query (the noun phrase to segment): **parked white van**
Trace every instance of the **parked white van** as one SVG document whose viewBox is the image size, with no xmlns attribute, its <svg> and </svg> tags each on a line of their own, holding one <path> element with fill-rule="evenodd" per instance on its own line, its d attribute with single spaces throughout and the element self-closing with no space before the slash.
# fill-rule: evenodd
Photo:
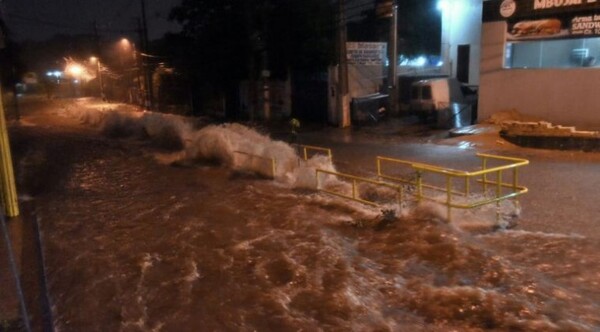
<svg viewBox="0 0 600 332">
<path fill-rule="evenodd" d="M 445 112 L 450 114 L 443 114 L 441 118 L 447 118 L 453 114 L 469 120 L 468 121 L 470 125 L 476 118 L 477 90 L 475 87 L 464 85 L 454 78 L 438 78 L 423 80 L 412 83 L 411 88 L 410 108 L 419 118 L 423 122 L 427 122 L 431 119 L 439 125 L 440 113 Z M 468 113 L 468 117 L 460 113 Z"/>
</svg>

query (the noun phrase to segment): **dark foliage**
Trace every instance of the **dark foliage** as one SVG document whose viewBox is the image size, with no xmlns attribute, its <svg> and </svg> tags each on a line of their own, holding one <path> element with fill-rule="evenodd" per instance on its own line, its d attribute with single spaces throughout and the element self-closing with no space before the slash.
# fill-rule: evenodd
<svg viewBox="0 0 600 332">
<path fill-rule="evenodd" d="M 177 68 L 188 75 L 190 82 L 205 96 L 194 96 L 200 99 L 195 102 L 206 105 L 208 97 L 213 99 L 219 95 L 230 103 L 238 83 L 243 80 L 258 80 L 264 70 L 268 70 L 274 79 L 285 79 L 289 73 L 300 70 L 310 72 L 323 71 L 333 59 L 335 23 L 333 7 L 326 1 L 312 0 L 183 0 L 181 5 L 172 10 L 170 18 L 182 24 L 182 33 L 165 37 L 163 45 L 172 55 Z"/>
<path fill-rule="evenodd" d="M 190 65 L 218 85 L 242 79 L 258 77 L 261 68 L 268 68 L 277 76 L 285 75 L 287 69 L 324 69 L 332 58 L 333 10 L 326 2 L 318 0 L 282 0 L 278 1 L 258 0 L 206 0 L 202 1 L 184 0 L 181 5 L 173 9 L 170 17 L 184 26 L 182 33 L 172 38 L 183 38 L 187 41 L 186 54 L 194 56 Z"/>
</svg>

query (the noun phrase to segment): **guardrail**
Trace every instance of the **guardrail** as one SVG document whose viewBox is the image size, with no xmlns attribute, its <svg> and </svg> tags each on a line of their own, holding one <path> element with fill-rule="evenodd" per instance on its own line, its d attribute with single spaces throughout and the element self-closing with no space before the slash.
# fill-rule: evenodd
<svg viewBox="0 0 600 332">
<path fill-rule="evenodd" d="M 367 183 L 376 186 L 386 187 L 396 191 L 398 196 L 398 203 L 401 204 L 403 199 L 403 191 L 402 186 L 360 177 L 352 175 L 320 169 L 316 169 L 317 189 L 318 190 L 337 196 L 349 199 L 358 202 L 378 207 L 379 203 L 362 198 L 359 196 L 358 183 Z M 322 185 L 320 174 L 324 174 L 331 175 L 353 181 L 352 182 L 352 195 L 349 195 L 324 188 Z"/>
<path fill-rule="evenodd" d="M 452 169 L 421 163 L 385 157 L 378 156 L 376 160 L 377 164 L 377 174 L 379 178 L 410 185 L 415 187 L 411 194 L 419 201 L 423 199 L 439 203 L 447 207 L 447 218 L 451 220 L 451 208 L 470 209 L 493 203 L 499 205 L 501 200 L 514 199 L 515 205 L 519 205 L 516 197 L 528 192 L 527 188 L 518 184 L 518 171 L 520 167 L 528 165 L 529 161 L 525 159 L 500 156 L 478 153 L 477 155 L 481 160 L 481 170 L 471 172 Z M 409 179 L 383 172 L 383 163 L 391 163 L 408 167 L 415 172 L 414 179 Z M 432 182 L 425 183 L 424 177 L 432 174 L 444 177 L 445 186 L 440 186 Z M 481 191 L 478 197 L 470 183 L 474 178 L 481 186 Z M 505 171 L 511 171 L 512 180 L 508 183 L 503 179 Z M 488 168 L 490 161 L 501 162 L 510 162 L 507 164 L 499 165 Z M 458 202 L 454 197 L 462 195 L 464 203 Z M 457 186 L 454 178 L 462 178 L 462 183 Z M 445 199 L 439 198 L 439 193 L 445 194 Z M 489 188 L 493 189 L 493 196 L 489 193 Z M 489 175 L 496 175 L 490 180 Z M 499 217 L 499 210 L 496 215 Z M 438 192 L 438 196 L 433 195 Z"/>
<path fill-rule="evenodd" d="M 332 154 L 331 149 L 314 146 L 306 145 L 296 145 L 297 147 L 302 148 L 303 152 L 303 157 L 305 161 L 308 160 L 309 152 L 310 151 L 317 152 L 314 154 L 319 153 L 323 153 L 327 155 L 332 162 L 333 158 L 332 160 Z"/>
<path fill-rule="evenodd" d="M 266 157 L 253 154 L 241 151 L 232 151 L 235 153 L 246 156 L 248 157 L 266 161 L 267 162 L 271 164 L 267 164 L 267 167 L 271 166 L 270 167 L 271 174 L 264 174 L 270 176 L 274 179 L 276 175 L 276 162 L 275 158 Z"/>
</svg>

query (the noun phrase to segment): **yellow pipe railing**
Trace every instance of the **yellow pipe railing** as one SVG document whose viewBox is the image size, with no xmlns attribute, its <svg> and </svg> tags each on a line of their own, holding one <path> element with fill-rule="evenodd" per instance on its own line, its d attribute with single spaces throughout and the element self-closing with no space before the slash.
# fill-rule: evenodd
<svg viewBox="0 0 600 332">
<path fill-rule="evenodd" d="M 10 147 L 7 127 L 5 119 L 5 114 L 3 105 L 0 99 L 0 179 L 1 193 L 0 197 L 2 200 L 5 211 L 0 211 L 0 213 L 6 213 L 6 216 L 11 217 L 15 217 L 19 215 L 18 199 L 17 194 L 12 161 L 12 157 Z"/>
<path fill-rule="evenodd" d="M 270 164 L 271 170 L 271 174 L 270 174 L 273 179 L 275 179 L 276 175 L 276 163 L 277 165 L 275 158 L 261 156 L 241 151 L 232 151 L 235 153 L 258 159 L 264 160 L 271 163 Z"/>
<path fill-rule="evenodd" d="M 417 202 L 424 199 L 436 202 L 447 206 L 448 210 L 448 218 L 451 218 L 451 208 L 469 209 L 488 204 L 495 203 L 499 206 L 500 201 L 511 198 L 515 200 L 515 204 L 519 204 L 515 197 L 529 192 L 527 188 L 518 184 L 518 168 L 529 164 L 529 161 L 525 159 L 492 155 L 488 154 L 478 153 L 476 156 L 482 159 L 482 169 L 477 171 L 463 171 L 415 162 L 379 156 L 376 160 L 377 170 L 377 174 L 379 178 L 390 180 L 412 185 L 416 187 L 415 194 Z M 416 172 L 416 180 L 407 179 L 383 173 L 382 162 L 392 163 L 410 167 Z M 453 199 L 453 195 L 461 195 L 468 199 L 472 194 L 472 189 L 470 185 L 470 180 L 476 177 L 482 177 L 476 181 L 483 184 L 483 196 L 485 199 L 467 203 L 465 204 L 455 203 Z M 446 183 L 445 187 L 441 187 L 424 183 L 423 175 L 428 173 L 441 175 L 446 177 Z M 453 178 L 464 178 L 464 193 L 453 189 Z M 433 190 L 446 193 L 446 198 L 442 200 L 438 198 L 426 195 L 424 190 Z M 512 170 L 512 183 L 503 182 L 503 171 Z M 495 197 L 491 198 L 487 198 L 487 193 L 488 185 L 495 185 Z M 487 163 L 491 160 L 510 163 L 489 168 Z M 496 181 L 489 179 L 488 174 L 496 173 Z M 507 193 L 503 193 L 503 189 L 509 189 Z"/>
<path fill-rule="evenodd" d="M 296 145 L 301 148 L 302 148 L 303 152 L 303 157 L 305 161 L 308 160 L 309 151 L 316 151 L 317 153 L 322 152 L 324 152 L 329 158 L 332 162 L 332 154 L 331 149 L 314 146 L 306 145 Z"/>
<path fill-rule="evenodd" d="M 398 203 L 401 204 L 403 196 L 402 186 L 379 181 L 347 174 L 325 170 L 320 169 L 316 169 L 317 189 L 330 194 L 373 206 L 379 206 L 377 202 L 364 199 L 359 196 L 358 183 L 366 183 L 377 186 L 380 186 L 392 189 L 396 191 L 398 195 Z M 330 190 L 323 188 L 320 179 L 320 174 L 324 174 L 331 175 L 353 181 L 352 182 L 352 195 L 346 195 L 346 194 Z"/>
</svg>

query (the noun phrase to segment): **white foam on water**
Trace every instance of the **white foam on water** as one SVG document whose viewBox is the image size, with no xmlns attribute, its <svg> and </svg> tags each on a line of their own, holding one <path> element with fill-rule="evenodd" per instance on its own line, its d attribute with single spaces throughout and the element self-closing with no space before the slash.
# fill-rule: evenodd
<svg viewBox="0 0 600 332">
<path fill-rule="evenodd" d="M 196 280 L 200 279 L 201 275 L 199 272 L 197 264 L 194 260 L 190 264 L 189 268 L 190 270 L 188 274 L 183 277 L 185 278 L 183 278 L 186 282 L 190 283 Z"/>
<path fill-rule="evenodd" d="M 105 133 L 109 135 L 144 137 L 166 141 L 178 140 L 183 146 L 181 151 L 172 153 L 155 153 L 155 159 L 162 164 L 183 163 L 190 163 L 196 160 L 211 160 L 237 171 L 254 173 L 274 178 L 278 183 L 292 188 L 315 189 L 327 189 L 348 196 L 352 196 L 352 186 L 349 182 L 330 174 L 320 173 L 319 178 L 320 188 L 317 188 L 317 169 L 333 172 L 337 171 L 330 158 L 317 154 L 306 161 L 299 157 L 297 151 L 287 143 L 275 140 L 253 129 L 237 123 L 230 123 L 219 125 L 212 125 L 196 130 L 193 119 L 166 114 L 149 112 L 131 112 L 118 105 L 108 104 L 85 106 L 81 104 L 79 108 L 67 107 L 64 113 L 69 116 L 78 118 L 82 123 L 98 127 Z M 392 189 L 362 183 L 358 189 L 360 196 L 366 196 L 383 205 L 379 208 L 373 209 L 363 204 L 349 201 L 345 203 L 355 208 L 369 210 L 369 214 L 380 214 L 382 209 L 394 210 L 397 215 L 405 215 L 411 211 L 405 207 L 399 207 L 395 200 L 396 192 Z"/>
<path fill-rule="evenodd" d="M 62 112 L 66 116 L 77 118 L 81 122 L 98 128 L 107 135 L 125 137 L 147 137 L 165 145 L 175 146 L 181 142 L 182 151 L 168 154 L 156 154 L 157 161 L 166 164 L 177 162 L 191 162 L 195 160 L 212 160 L 237 171 L 254 173 L 269 177 L 273 177 L 279 182 L 295 188 L 316 188 L 316 169 L 336 171 L 331 160 L 325 156 L 317 155 L 306 161 L 300 158 L 293 147 L 282 141 L 272 140 L 269 136 L 262 134 L 251 128 L 235 123 L 212 125 L 196 130 L 194 119 L 173 115 L 150 112 L 134 112 L 105 107 L 85 107 L 81 104 L 78 108 L 68 107 Z M 330 184 L 336 178 L 329 175 L 322 176 L 324 184 Z"/>
</svg>

